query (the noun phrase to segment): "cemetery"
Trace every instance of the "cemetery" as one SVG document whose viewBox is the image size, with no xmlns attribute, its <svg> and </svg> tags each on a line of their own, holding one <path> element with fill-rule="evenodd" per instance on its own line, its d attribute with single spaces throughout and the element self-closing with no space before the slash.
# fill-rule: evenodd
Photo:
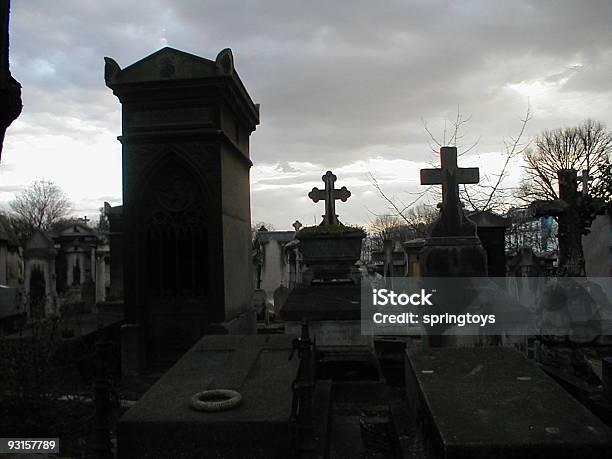
<svg viewBox="0 0 612 459">
<path fill-rule="evenodd" d="M 316 187 L 298 188 L 303 208 L 284 209 L 287 229 L 277 230 L 263 223 L 255 225 L 252 185 L 256 134 L 267 123 L 265 106 L 255 102 L 237 62 L 249 59 L 248 50 L 225 49 L 206 57 L 166 46 L 131 63 L 99 55 L 99 83 L 112 96 L 122 128 L 116 133 L 121 152 L 121 204 L 104 202 L 101 215 L 107 224 L 95 226 L 83 217 L 47 228 L 36 227 L 24 238 L 8 217 L 0 216 L 0 357 L 6 377 L 2 387 L 0 437 L 59 438 L 59 457 L 124 458 L 445 458 L 612 458 L 612 296 L 610 195 L 593 188 L 589 171 L 569 167 L 555 170 L 556 199 L 533 199 L 503 212 L 469 205 L 466 187 L 485 183 L 484 166 L 470 167 L 455 142 L 438 145 L 433 167 L 424 167 L 409 180 L 436 193 L 438 204 L 428 204 L 432 221 L 420 221 L 396 238 L 350 222 L 343 212 L 361 196 L 340 166 L 317 162 Z M 21 86 L 11 75 L 8 62 L 9 2 L 1 2 L 1 53 L 2 138 L 21 113 Z M 378 307 L 372 328 L 366 296 Z M 415 287 L 406 295 L 388 294 L 403 285 Z M 303 225 L 314 211 L 322 219 Z M 420 308 L 421 322 L 407 308 Z"/>
</svg>

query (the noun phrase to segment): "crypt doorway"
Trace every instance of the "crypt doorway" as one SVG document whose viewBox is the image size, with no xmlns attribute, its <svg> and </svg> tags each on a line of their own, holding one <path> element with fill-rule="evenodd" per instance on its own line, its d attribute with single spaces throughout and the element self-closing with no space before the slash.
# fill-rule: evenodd
<svg viewBox="0 0 612 459">
<path fill-rule="evenodd" d="M 143 264 L 140 271 L 147 326 L 148 354 L 149 365 L 162 364 L 174 361 L 188 350 L 203 333 L 206 326 L 210 321 L 209 305 L 211 296 L 209 231 L 207 225 L 206 197 L 201 185 L 188 166 L 178 156 L 170 155 L 159 166 L 149 181 L 143 197 L 140 244 Z"/>
</svg>

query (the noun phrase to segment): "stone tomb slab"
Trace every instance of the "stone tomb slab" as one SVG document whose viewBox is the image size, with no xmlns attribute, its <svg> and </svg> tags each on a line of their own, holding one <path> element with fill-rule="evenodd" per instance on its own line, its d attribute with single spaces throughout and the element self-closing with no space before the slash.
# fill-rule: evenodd
<svg viewBox="0 0 612 459">
<path fill-rule="evenodd" d="M 294 337 L 287 335 L 219 335 L 204 337 L 189 350 L 135 405 L 123 415 L 118 424 L 118 457 L 123 458 L 167 457 L 178 458 L 224 457 L 281 458 L 292 457 L 292 436 L 289 422 L 292 404 L 292 384 L 296 377 L 299 364 L 297 353 L 289 360 Z M 199 412 L 189 408 L 189 399 L 196 393 L 208 389 L 232 389 L 242 393 L 242 403 L 233 409 L 219 412 Z"/>
<path fill-rule="evenodd" d="M 571 458 L 575 457 L 606 458 L 612 457 L 612 431 L 550 378 L 534 363 L 525 359 L 521 354 L 511 348 L 438 348 L 423 350 L 407 350 L 406 381 L 409 401 L 414 419 L 421 424 L 429 452 L 435 457 L 452 459 L 463 458 Z"/>
</svg>

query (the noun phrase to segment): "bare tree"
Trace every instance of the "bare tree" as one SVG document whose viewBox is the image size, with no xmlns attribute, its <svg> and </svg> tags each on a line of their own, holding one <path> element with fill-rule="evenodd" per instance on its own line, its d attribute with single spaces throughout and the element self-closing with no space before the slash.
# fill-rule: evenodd
<svg viewBox="0 0 612 459">
<path fill-rule="evenodd" d="M 394 215 L 378 215 L 368 226 L 368 233 L 378 250 L 382 249 L 385 240 L 389 240 L 399 242 L 403 242 L 415 237 L 413 229 L 402 219 Z"/>
<path fill-rule="evenodd" d="M 513 189 L 506 186 L 506 182 L 512 161 L 523 153 L 529 144 L 524 138 L 526 128 L 532 117 L 530 108 L 528 105 L 525 115 L 521 120 L 518 135 L 504 140 L 504 161 L 499 171 L 481 179 L 481 183 L 474 185 L 463 185 L 460 190 L 461 200 L 472 210 L 503 212 L 511 207 L 515 198 Z M 426 196 L 431 196 L 435 202 L 439 202 L 441 198 L 441 191 L 436 187 L 426 187 L 420 192 L 411 194 L 411 199 L 406 201 L 386 194 L 377 180 L 373 175 L 369 174 L 370 183 L 377 191 L 380 197 L 386 201 L 388 210 L 414 227 L 412 220 L 417 216 L 417 220 L 424 216 L 428 219 L 437 216 L 438 211 L 431 206 L 423 204 L 411 215 L 411 210 Z M 471 118 L 465 118 L 458 109 L 456 118 L 450 122 L 445 122 L 442 139 L 437 138 L 423 121 L 424 128 L 429 136 L 429 144 L 432 152 L 436 154 L 436 161 L 440 146 L 457 146 L 459 156 L 467 154 L 478 145 L 480 138 L 472 142 L 464 143 L 465 136 L 462 131 Z M 431 161 L 432 166 L 437 167 L 437 162 Z"/>
<path fill-rule="evenodd" d="M 530 108 L 528 105 L 525 115 L 521 120 L 520 128 L 517 136 L 504 139 L 504 161 L 499 171 L 488 176 L 484 176 L 480 183 L 472 185 L 463 185 L 461 191 L 461 199 L 474 211 L 489 211 L 502 213 L 508 210 L 514 204 L 515 196 L 514 189 L 505 186 L 505 181 L 508 176 L 511 162 L 525 152 L 529 147 L 530 143 L 524 140 L 525 131 L 528 124 L 532 117 Z"/>
<path fill-rule="evenodd" d="M 457 114 L 455 120 L 449 121 L 445 120 L 441 139 L 439 139 L 432 133 L 424 119 L 421 119 L 424 128 L 430 138 L 428 141 L 430 148 L 434 154 L 438 155 L 440 147 L 447 146 L 456 146 L 459 152 L 458 156 L 464 155 L 475 148 L 478 144 L 480 140 L 480 136 L 466 147 L 463 146 L 463 141 L 465 137 L 462 130 L 464 126 L 470 122 L 471 117 L 464 117 L 457 106 Z"/>
<path fill-rule="evenodd" d="M 578 171 L 588 171 L 589 178 L 589 186 L 596 189 L 601 187 L 606 176 L 605 169 L 610 162 L 612 151 L 612 135 L 602 123 L 588 119 L 581 124 L 577 126 L 544 131 L 534 139 L 534 147 L 526 150 L 523 155 L 525 162 L 523 179 L 516 195 L 519 200 L 527 204 L 537 200 L 551 200 L 558 199 L 558 187 L 557 172 L 562 169 L 574 169 Z"/>
<path fill-rule="evenodd" d="M 404 214 L 404 218 L 407 224 L 414 234 L 414 237 L 426 237 L 427 228 L 439 217 L 439 211 L 436 206 L 425 204 L 418 204 L 408 209 Z"/>
<path fill-rule="evenodd" d="M 17 220 L 30 229 L 39 228 L 45 230 L 49 229 L 52 225 L 69 214 L 71 207 L 71 202 L 61 188 L 51 181 L 41 180 L 34 182 L 29 186 L 18 194 L 9 204 Z"/>
</svg>

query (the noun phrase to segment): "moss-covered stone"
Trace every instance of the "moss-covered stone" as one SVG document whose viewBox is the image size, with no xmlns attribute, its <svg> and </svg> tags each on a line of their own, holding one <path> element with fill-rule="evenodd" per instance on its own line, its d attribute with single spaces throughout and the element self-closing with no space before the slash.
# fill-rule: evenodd
<svg viewBox="0 0 612 459">
<path fill-rule="evenodd" d="M 359 226 L 350 226 L 339 224 L 333 225 L 322 225 L 306 227 L 302 228 L 298 233 L 297 237 L 305 236 L 326 235 L 332 236 L 333 235 L 343 236 L 350 235 L 361 235 L 365 236 L 366 234 L 365 230 Z"/>
</svg>

